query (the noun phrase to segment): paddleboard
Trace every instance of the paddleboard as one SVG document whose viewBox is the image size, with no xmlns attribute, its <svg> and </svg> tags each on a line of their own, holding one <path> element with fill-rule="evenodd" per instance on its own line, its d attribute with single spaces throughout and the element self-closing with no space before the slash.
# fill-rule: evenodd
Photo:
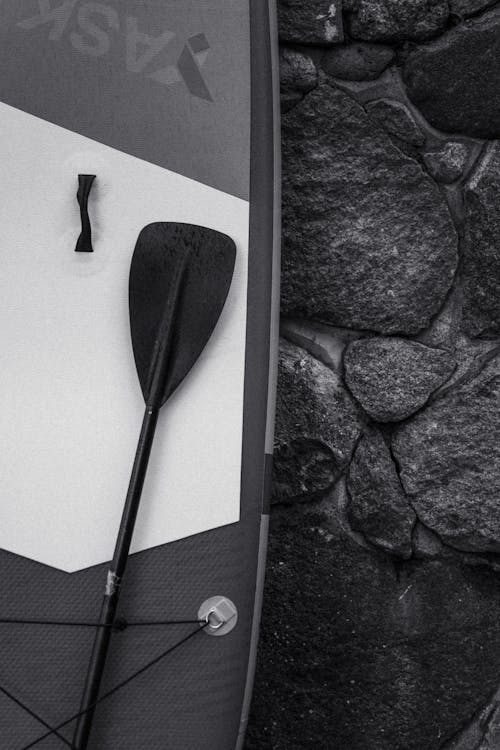
<svg viewBox="0 0 500 750">
<path fill-rule="evenodd" d="M 37 747 L 58 750 L 71 745 L 99 613 L 145 405 L 134 362 L 129 321 L 129 275 L 134 247 L 143 228 L 158 222 L 189 223 L 227 234 L 236 244 L 236 267 L 224 311 L 200 359 L 161 412 L 119 607 L 120 628 L 115 629 L 89 744 L 95 750 L 232 750 L 243 747 L 256 655 L 266 547 L 276 368 L 279 268 L 279 186 L 276 10 L 270 0 L 105 0 L 7 0 L 0 4 L 0 343 L 0 743 L 3 750 Z"/>
</svg>

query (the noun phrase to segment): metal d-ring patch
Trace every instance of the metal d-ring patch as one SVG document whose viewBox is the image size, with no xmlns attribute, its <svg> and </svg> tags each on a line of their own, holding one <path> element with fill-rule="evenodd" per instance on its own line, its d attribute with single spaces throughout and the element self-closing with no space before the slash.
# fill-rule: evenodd
<svg viewBox="0 0 500 750">
<path fill-rule="evenodd" d="M 201 606 L 198 613 L 199 621 L 207 623 L 205 634 L 213 636 L 223 636 L 228 634 L 236 627 L 238 620 L 238 612 L 234 603 L 226 597 L 222 596 L 208 598 Z"/>
</svg>

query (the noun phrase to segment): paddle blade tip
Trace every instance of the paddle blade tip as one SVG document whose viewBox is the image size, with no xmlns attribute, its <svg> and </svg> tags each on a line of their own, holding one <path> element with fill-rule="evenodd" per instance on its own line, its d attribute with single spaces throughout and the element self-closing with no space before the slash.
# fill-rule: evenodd
<svg viewBox="0 0 500 750">
<path fill-rule="evenodd" d="M 228 236 L 215 230 L 195 225 L 167 222 L 156 222 L 145 227 L 139 235 L 131 265 L 129 288 L 130 318 L 133 350 L 138 374 L 144 396 L 147 401 L 151 374 L 151 366 L 160 331 L 165 329 L 165 314 L 175 316 L 168 377 L 162 400 L 163 404 L 189 373 L 208 343 L 223 311 L 233 278 L 237 252 L 235 242 Z M 172 300 L 177 284 L 180 268 L 183 276 L 182 290 L 177 301 Z"/>
</svg>

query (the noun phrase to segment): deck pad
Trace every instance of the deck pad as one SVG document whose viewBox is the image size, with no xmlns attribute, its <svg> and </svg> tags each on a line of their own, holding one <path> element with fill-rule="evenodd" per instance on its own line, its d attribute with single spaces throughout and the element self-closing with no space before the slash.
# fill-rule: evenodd
<svg viewBox="0 0 500 750">
<path fill-rule="evenodd" d="M 0 373 L 0 407 L 4 437 L 2 484 L 3 501 L 12 507 L 0 527 L 0 547 L 70 572 L 110 559 L 143 413 L 143 400 L 133 363 L 128 316 L 128 279 L 132 251 L 141 228 L 157 220 L 191 222 L 227 233 L 237 244 L 238 266 L 224 314 L 201 360 L 162 415 L 164 426 L 160 429 L 146 488 L 148 501 L 142 508 L 133 549 L 137 551 L 239 520 L 248 261 L 248 203 L 4 105 L 0 105 L 0 160 L 10 181 L 0 208 L 2 348 L 6 355 Z M 94 254 L 74 253 L 80 218 L 76 195 L 78 173 L 91 170 L 97 177 L 90 204 L 93 227 Z M 197 472 L 189 471 L 194 458 Z"/>
</svg>

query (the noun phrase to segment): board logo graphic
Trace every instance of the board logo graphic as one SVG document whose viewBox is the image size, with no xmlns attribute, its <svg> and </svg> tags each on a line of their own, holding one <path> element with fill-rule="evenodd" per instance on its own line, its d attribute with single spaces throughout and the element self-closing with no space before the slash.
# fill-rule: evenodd
<svg viewBox="0 0 500 750">
<path fill-rule="evenodd" d="M 37 0 L 38 13 L 21 21 L 16 25 L 27 32 L 40 27 L 49 29 L 48 38 L 55 43 L 67 38 L 75 50 L 87 56 L 96 58 L 111 55 L 125 42 L 124 65 L 129 73 L 142 75 L 162 85 L 169 86 L 183 82 L 192 96 L 212 103 L 213 99 L 203 75 L 202 69 L 208 57 L 210 46 L 204 32 L 190 37 L 183 44 L 174 32 L 167 30 L 156 36 L 152 36 L 141 30 L 139 19 L 133 16 L 121 15 L 116 9 L 105 3 L 75 0 L 66 0 L 56 3 L 52 0 Z"/>
</svg>

